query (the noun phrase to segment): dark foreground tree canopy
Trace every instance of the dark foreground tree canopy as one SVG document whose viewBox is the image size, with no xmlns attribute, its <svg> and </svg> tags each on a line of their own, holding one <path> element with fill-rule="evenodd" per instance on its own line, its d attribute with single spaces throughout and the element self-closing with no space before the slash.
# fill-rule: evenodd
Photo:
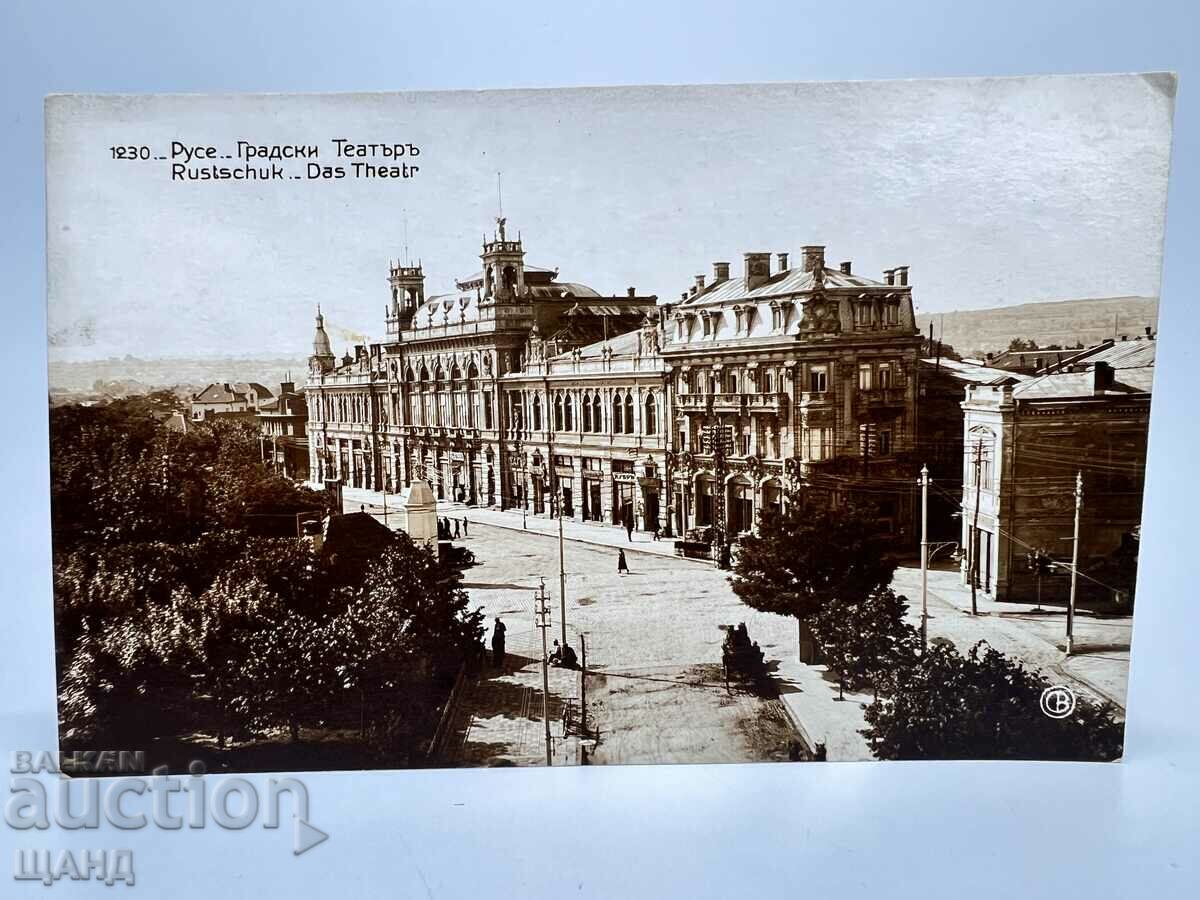
<svg viewBox="0 0 1200 900">
<path fill-rule="evenodd" d="M 54 503 L 56 640 L 58 645 L 61 732 L 64 746 L 146 748 L 165 741 L 189 745 L 193 754 L 259 738 L 298 740 L 303 729 L 338 736 L 360 746 L 359 762 L 401 765 L 417 762 L 457 670 L 482 639 L 480 614 L 471 611 L 457 571 L 438 564 L 435 556 L 400 532 L 355 567 L 330 565 L 305 539 L 255 537 L 240 527 L 251 514 L 323 513 L 323 495 L 296 487 L 261 466 L 254 429 L 233 422 L 204 426 L 186 435 L 170 432 L 142 409 L 62 407 L 52 417 Z M 319 767 L 336 768 L 339 761 L 323 760 Z"/>
<path fill-rule="evenodd" d="M 856 602 L 889 585 L 897 564 L 888 554 L 886 542 L 879 534 L 876 520 L 870 509 L 852 505 L 832 506 L 825 497 L 799 493 L 790 497 L 784 512 L 760 518 L 759 534 L 742 537 L 731 579 L 733 590 L 745 603 L 755 609 L 811 621 L 831 602 Z"/>
<path fill-rule="evenodd" d="M 1073 713 L 1064 719 L 1052 719 L 1041 710 L 1041 693 L 1052 685 L 1048 680 L 982 642 L 962 656 L 948 641 L 936 640 L 922 650 L 919 633 L 907 620 L 908 599 L 888 588 L 896 567 L 887 554 L 869 509 L 833 505 L 823 500 L 792 496 L 785 514 L 761 518 L 758 536 L 745 537 L 730 582 L 741 599 L 755 609 L 796 617 L 817 646 L 817 657 L 844 688 L 873 691 L 875 699 L 865 710 L 865 734 L 875 758 L 891 760 L 946 759 L 1031 759 L 1112 761 L 1121 755 L 1124 727 L 1111 705 L 1100 706 L 1080 697 Z"/>
<path fill-rule="evenodd" d="M 1086 760 L 1111 761 L 1121 756 L 1124 730 L 1111 705 L 1099 706 L 1081 698 L 1073 714 L 1063 719 L 1051 718 L 1040 711 L 1041 695 L 1051 682 L 981 641 L 964 656 L 946 642 L 934 642 L 927 652 L 899 670 L 894 688 L 866 708 L 866 735 L 876 758 L 893 760 L 958 759 Z"/>
</svg>

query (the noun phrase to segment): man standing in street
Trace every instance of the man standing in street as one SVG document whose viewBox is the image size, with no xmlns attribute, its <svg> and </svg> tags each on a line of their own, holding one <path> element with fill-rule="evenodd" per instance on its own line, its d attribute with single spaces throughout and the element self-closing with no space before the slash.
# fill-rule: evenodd
<svg viewBox="0 0 1200 900">
<path fill-rule="evenodd" d="M 632 539 L 632 534 L 634 526 L 632 510 L 627 509 L 624 519 L 624 523 L 627 534 L 627 538 L 631 543 Z"/>
<path fill-rule="evenodd" d="M 505 637 L 506 627 L 502 622 L 499 616 L 495 616 L 492 639 L 493 667 L 503 671 L 505 666 Z"/>
</svg>

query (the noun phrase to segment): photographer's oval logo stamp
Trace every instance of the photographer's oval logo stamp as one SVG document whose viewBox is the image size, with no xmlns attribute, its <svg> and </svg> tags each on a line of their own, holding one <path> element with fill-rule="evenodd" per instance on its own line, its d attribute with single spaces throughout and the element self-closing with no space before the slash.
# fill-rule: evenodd
<svg viewBox="0 0 1200 900">
<path fill-rule="evenodd" d="M 1077 704 L 1077 699 L 1073 690 L 1067 686 L 1057 685 L 1046 688 L 1041 694 L 1040 705 L 1042 712 L 1050 718 L 1059 719 L 1065 719 L 1073 713 Z"/>
</svg>

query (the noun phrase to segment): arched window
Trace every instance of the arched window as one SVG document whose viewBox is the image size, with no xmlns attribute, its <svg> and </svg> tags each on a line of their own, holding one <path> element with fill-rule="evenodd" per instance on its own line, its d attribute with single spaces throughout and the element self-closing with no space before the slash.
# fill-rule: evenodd
<svg viewBox="0 0 1200 900">
<path fill-rule="evenodd" d="M 612 433 L 617 434 L 624 433 L 623 420 L 623 405 L 620 393 L 614 393 L 612 404 Z"/>
<path fill-rule="evenodd" d="M 624 419 L 625 433 L 631 434 L 635 432 L 634 419 L 634 401 L 631 393 L 625 394 L 625 414 Z"/>
<path fill-rule="evenodd" d="M 574 423 L 574 399 L 572 395 L 568 394 L 565 399 L 564 406 L 564 427 L 566 431 L 571 432 L 575 430 Z"/>
<path fill-rule="evenodd" d="M 603 433 L 604 429 L 603 422 L 603 405 L 601 395 L 597 392 L 592 399 L 592 409 L 593 429 L 594 433 Z"/>
<path fill-rule="evenodd" d="M 556 395 L 554 402 L 554 427 L 557 432 L 563 430 L 563 408 L 561 396 Z"/>
<path fill-rule="evenodd" d="M 541 407 L 540 396 L 535 393 L 532 398 L 532 426 L 534 431 L 540 431 L 542 428 Z"/>
<path fill-rule="evenodd" d="M 585 434 L 593 432 L 593 418 L 591 398 L 589 394 L 585 393 L 582 398 L 581 406 L 582 430 Z"/>
<path fill-rule="evenodd" d="M 646 395 L 644 403 L 644 434 L 651 435 L 657 434 L 657 420 L 656 399 L 654 394 L 651 392 Z"/>
</svg>

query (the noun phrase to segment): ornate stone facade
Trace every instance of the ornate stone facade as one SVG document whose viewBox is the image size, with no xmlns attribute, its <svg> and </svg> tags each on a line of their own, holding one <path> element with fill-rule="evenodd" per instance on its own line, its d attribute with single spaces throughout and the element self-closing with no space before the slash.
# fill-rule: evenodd
<svg viewBox="0 0 1200 900">
<path fill-rule="evenodd" d="M 656 297 L 637 296 L 633 289 L 618 297 L 604 297 L 586 285 L 558 280 L 558 271 L 525 265 L 522 238 L 509 239 L 504 219 L 498 219 L 496 233 L 483 241 L 480 272 L 455 281 L 456 292 L 425 298 L 422 265 L 391 264 L 389 274 L 391 297 L 386 316 L 387 340 L 360 346 L 338 363 L 331 353 L 320 315 L 310 365 L 310 481 L 340 480 L 348 487 L 399 493 L 417 477 L 429 480 L 438 498 L 477 504 L 508 506 L 515 502 L 505 457 L 505 437 L 510 429 L 501 381 L 505 375 L 522 372 L 530 334 L 546 334 L 556 350 L 574 349 L 595 339 L 605 325 L 617 331 L 633 328 L 656 303 Z"/>
<path fill-rule="evenodd" d="M 779 509 L 787 493 L 801 485 L 843 498 L 862 491 L 879 505 L 881 525 L 900 541 L 910 537 L 913 471 L 909 457 L 915 441 L 917 363 L 919 350 L 907 267 L 886 271 L 882 283 L 854 274 L 850 262 L 826 269 L 823 246 L 803 247 L 801 268 L 789 268 L 788 254 L 780 252 L 775 273 L 768 253 L 745 253 L 744 276 L 731 278 L 728 262 L 714 262 L 711 285 L 702 274 L 667 312 L 671 325 L 663 349 L 675 413 L 673 502 L 678 528 L 712 525 L 733 535 L 751 527 L 759 510 Z"/>
<path fill-rule="evenodd" d="M 481 271 L 456 282 L 457 292 L 425 299 L 421 266 L 391 266 L 387 338 L 335 363 L 319 319 L 309 387 L 311 479 L 340 478 L 345 485 L 397 492 L 423 475 L 440 498 L 484 505 L 523 506 L 534 513 L 561 511 L 575 518 L 676 533 L 713 525 L 719 538 L 752 529 L 758 511 L 780 507 L 788 490 L 803 484 L 841 497 L 862 490 L 880 502 L 882 526 L 903 539 L 911 521 L 913 471 L 906 454 L 914 448 L 918 338 L 906 268 L 886 271 L 883 283 L 852 274 L 849 262 L 827 270 L 822 247 L 805 247 L 803 268 L 790 270 L 784 253 L 774 274 L 769 253 L 747 253 L 745 276 L 730 279 L 728 263 L 716 263 L 711 286 L 702 275 L 677 304 L 658 306 L 653 296 L 602 297 L 584 285 L 557 281 L 557 272 L 525 266 L 522 241 L 508 239 L 502 218 L 493 239 L 483 241 Z"/>
</svg>

